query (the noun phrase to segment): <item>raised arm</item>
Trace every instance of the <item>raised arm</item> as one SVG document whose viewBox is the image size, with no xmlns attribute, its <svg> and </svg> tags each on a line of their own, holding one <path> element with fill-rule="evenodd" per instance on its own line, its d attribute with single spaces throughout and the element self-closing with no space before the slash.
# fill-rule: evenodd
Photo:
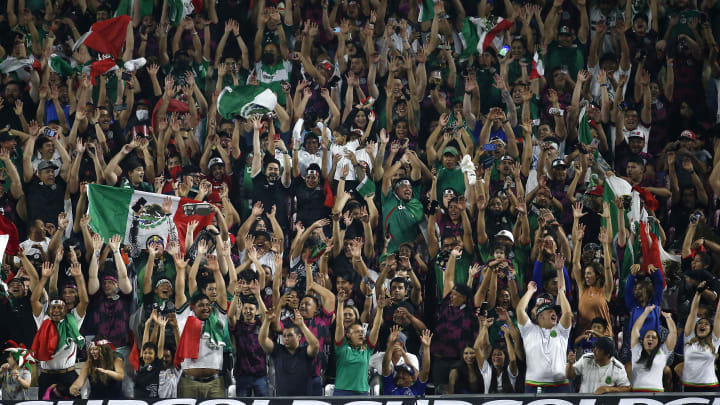
<svg viewBox="0 0 720 405">
<path fill-rule="evenodd" d="M 265 353 L 270 354 L 274 349 L 274 344 L 272 340 L 268 337 L 270 324 L 275 320 L 276 315 L 271 311 L 266 311 L 265 315 L 263 318 L 261 326 L 258 337 L 259 343 Z"/>
<path fill-rule="evenodd" d="M 71 274 L 74 278 L 76 284 L 78 288 L 78 298 L 79 302 L 75 308 L 78 315 L 82 318 L 85 316 L 86 312 L 89 302 L 89 298 L 87 292 L 86 286 L 81 267 L 81 263 L 77 262 L 71 265 L 70 270 Z"/>
<path fill-rule="evenodd" d="M 529 322 L 529 318 L 526 311 L 530 300 L 533 296 L 537 290 L 537 285 L 534 281 L 528 282 L 527 290 L 518 303 L 516 310 L 516 315 L 518 323 L 521 326 L 525 325 Z M 558 295 L 564 295 L 563 293 Z"/>
<path fill-rule="evenodd" d="M 642 313 L 636 320 L 632 328 L 631 333 L 631 348 L 640 343 L 641 338 L 640 333 L 641 329 L 644 324 L 647 317 L 655 308 L 655 305 L 647 305 Z"/>
<path fill-rule="evenodd" d="M 667 326 L 669 332 L 665 342 L 666 349 L 672 353 L 675 348 L 676 344 L 678 335 L 676 325 L 672 318 L 672 314 L 668 312 L 662 312 L 661 310 L 661 315 L 665 318 Z M 689 323 L 693 321 L 688 321 Z"/>
</svg>

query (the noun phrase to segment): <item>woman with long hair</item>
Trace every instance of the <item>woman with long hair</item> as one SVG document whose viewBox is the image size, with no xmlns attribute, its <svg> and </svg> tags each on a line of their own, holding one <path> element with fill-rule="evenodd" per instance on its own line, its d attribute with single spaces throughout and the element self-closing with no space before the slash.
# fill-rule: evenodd
<svg viewBox="0 0 720 405">
<path fill-rule="evenodd" d="M 666 320 L 669 333 L 663 345 L 660 343 L 659 334 L 655 329 L 650 329 L 641 337 L 640 332 L 649 314 L 655 309 L 655 305 L 648 305 L 634 323 L 631 334 L 632 367 L 631 374 L 631 383 L 633 392 L 664 392 L 663 375 L 667 361 L 675 346 L 677 338 L 676 327 L 670 313 L 660 312 Z"/>
<path fill-rule="evenodd" d="M 494 322 L 493 318 L 482 319 L 481 316 L 480 323 L 480 330 L 474 346 L 477 365 L 480 366 L 482 375 L 484 382 L 484 389 L 485 393 L 511 393 L 515 392 L 515 384 L 518 374 L 517 358 L 510 335 L 510 326 L 506 324 L 501 327 L 502 334 L 505 344 L 505 348 L 499 345 L 491 346 L 489 339 L 488 329 Z"/>
<path fill-rule="evenodd" d="M 78 396 L 85 382 L 89 380 L 90 386 L 90 392 L 89 399 L 123 399 L 122 382 L 124 378 L 124 363 L 120 355 L 115 352 L 115 348 L 108 340 L 100 339 L 90 344 L 88 351 L 88 359 L 83 366 L 78 377 L 70 388 L 71 394 Z"/>
<path fill-rule="evenodd" d="M 475 394 L 484 393 L 484 382 L 480 367 L 476 359 L 476 350 L 470 346 L 466 346 L 463 350 L 462 363 L 450 371 L 449 378 L 448 394 Z"/>
<path fill-rule="evenodd" d="M 612 224 L 608 220 L 609 233 L 606 228 L 601 228 L 599 238 L 603 247 L 603 265 L 594 261 L 583 267 L 581 264 L 582 244 L 585 228 L 583 224 L 578 224 L 576 228 L 573 253 L 573 263 L 572 272 L 577 284 L 579 297 L 577 330 L 582 332 L 590 330 L 592 319 L 600 317 L 606 320 L 608 325 L 608 333 L 612 336 L 612 326 L 608 304 L 611 298 L 614 283 L 611 270 L 612 254 L 610 245 L 612 236 Z M 582 209 L 582 205 L 576 205 L 575 209 Z"/>
<path fill-rule="evenodd" d="M 691 304 L 691 309 L 684 328 L 684 362 L 681 381 L 685 392 L 701 392 L 718 391 L 719 384 L 715 371 L 714 364 L 718 355 L 718 348 L 720 344 L 720 301 L 716 310 L 713 322 L 705 316 L 698 319 L 698 310 L 702 293 L 706 287 L 706 282 L 704 281 L 698 285 L 696 293 Z"/>
<path fill-rule="evenodd" d="M 366 339 L 365 331 L 360 324 L 351 325 L 346 329 L 344 323 L 344 316 L 337 316 L 334 336 L 336 348 L 336 382 L 334 396 L 361 395 L 369 395 L 368 373 L 370 357 L 377 343 L 380 327 L 382 323 L 382 308 L 386 305 L 387 299 L 378 299 L 378 307 L 375 313 L 373 325 Z M 337 299 L 337 314 L 344 314 L 344 302 L 347 298 L 345 291 L 339 291 Z"/>
</svg>

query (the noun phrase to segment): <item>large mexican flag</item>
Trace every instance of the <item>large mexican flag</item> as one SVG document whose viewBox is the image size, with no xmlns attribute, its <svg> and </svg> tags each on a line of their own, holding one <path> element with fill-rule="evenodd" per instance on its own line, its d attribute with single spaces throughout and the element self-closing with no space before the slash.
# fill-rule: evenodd
<svg viewBox="0 0 720 405">
<path fill-rule="evenodd" d="M 211 223 L 212 216 L 185 215 L 182 208 L 184 204 L 199 202 L 190 199 L 173 196 L 168 197 L 172 200 L 172 214 L 168 216 L 163 213 L 162 206 L 163 200 L 169 196 L 165 195 L 103 185 L 90 184 L 87 191 L 89 204 L 88 213 L 91 218 L 89 226 L 103 238 L 107 239 L 117 234 L 124 235 L 124 244 L 132 244 L 131 231 L 134 215 L 133 206 L 140 201 L 143 205 L 140 211 L 135 244 L 142 249 L 145 248 L 147 239 L 154 235 L 162 238 L 167 246 L 169 232 L 172 224 L 176 226 L 182 251 L 184 251 L 184 239 L 188 223 L 194 220 L 199 222 L 198 230 Z"/>
</svg>

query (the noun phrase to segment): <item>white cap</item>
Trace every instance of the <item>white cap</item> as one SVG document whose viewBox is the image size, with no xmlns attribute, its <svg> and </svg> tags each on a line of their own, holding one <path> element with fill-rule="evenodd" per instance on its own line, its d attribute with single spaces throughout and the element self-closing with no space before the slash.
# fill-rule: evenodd
<svg viewBox="0 0 720 405">
<path fill-rule="evenodd" d="M 507 238 L 510 239 L 513 244 L 514 244 L 514 237 L 512 233 L 510 231 L 506 230 L 501 230 L 494 236 L 497 237 L 502 236 Z"/>
<path fill-rule="evenodd" d="M 219 157 L 215 157 L 211 159 L 210 159 L 208 163 L 208 169 L 212 168 L 214 165 L 219 164 L 223 165 L 224 163 L 224 161 Z"/>
</svg>

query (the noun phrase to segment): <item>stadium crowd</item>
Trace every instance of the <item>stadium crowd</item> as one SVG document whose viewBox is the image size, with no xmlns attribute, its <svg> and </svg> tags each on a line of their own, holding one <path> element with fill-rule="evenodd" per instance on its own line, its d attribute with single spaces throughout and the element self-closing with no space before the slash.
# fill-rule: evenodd
<svg viewBox="0 0 720 405">
<path fill-rule="evenodd" d="M 666 391 L 718 391 L 720 220 L 720 2 L 707 0 L 1 0 L 0 25 L 0 247 L 4 246 L 0 295 L 0 343 L 5 342 L 0 378 L 3 400 L 27 399 L 35 386 L 40 398 L 219 398 L 230 396 L 390 395 Z"/>
</svg>

